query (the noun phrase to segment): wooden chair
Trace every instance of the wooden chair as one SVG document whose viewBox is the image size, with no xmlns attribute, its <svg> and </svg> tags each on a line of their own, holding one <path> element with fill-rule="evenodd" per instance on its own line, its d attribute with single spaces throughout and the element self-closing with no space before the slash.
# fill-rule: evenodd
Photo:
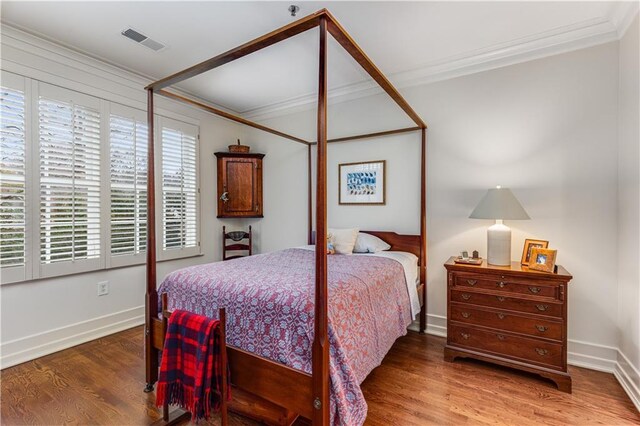
<svg viewBox="0 0 640 426">
<path fill-rule="evenodd" d="M 223 226 L 223 261 L 252 255 L 252 229 L 249 225 L 249 232 L 239 231 L 232 231 L 228 233 L 226 231 L 226 226 Z M 238 254 L 228 255 L 227 251 L 245 251 L 247 254 Z M 232 243 L 227 245 L 228 240 L 232 240 Z M 242 240 L 249 240 L 243 244 Z"/>
<path fill-rule="evenodd" d="M 228 426 L 228 404 L 227 399 L 228 391 L 227 379 L 228 365 L 226 346 L 226 313 L 225 308 L 219 308 L 219 317 L 220 323 L 215 332 L 219 335 L 220 339 L 221 362 L 222 374 L 222 382 L 220 410 L 221 426 Z M 152 424 L 152 426 L 167 426 L 179 424 L 191 418 L 191 413 L 180 409 L 169 412 L 169 404 L 163 404 L 163 414 L 162 418 Z M 168 296 L 166 292 L 161 295 L 162 309 L 162 324 L 165 336 L 168 325 L 168 320 L 173 312 L 168 310 Z"/>
</svg>

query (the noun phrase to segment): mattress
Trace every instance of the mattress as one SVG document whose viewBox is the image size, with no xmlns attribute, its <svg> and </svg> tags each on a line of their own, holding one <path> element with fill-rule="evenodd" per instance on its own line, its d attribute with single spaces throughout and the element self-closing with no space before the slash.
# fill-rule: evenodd
<svg viewBox="0 0 640 426">
<path fill-rule="evenodd" d="M 194 266 L 178 270 L 168 275 L 158 289 L 159 294 L 169 293 L 169 309 L 181 309 L 216 318 L 218 307 L 225 307 L 227 314 L 227 340 L 228 344 L 311 374 L 312 346 L 314 334 L 315 255 L 313 251 L 299 248 L 285 250 L 228 261 Z M 368 409 L 359 386 L 372 369 L 378 366 L 397 338 L 405 334 L 412 319 L 410 299 L 408 289 L 415 286 L 415 282 L 408 284 L 403 263 L 387 256 L 357 255 L 328 255 L 328 335 L 330 343 L 331 419 L 333 425 L 362 425 Z"/>
</svg>

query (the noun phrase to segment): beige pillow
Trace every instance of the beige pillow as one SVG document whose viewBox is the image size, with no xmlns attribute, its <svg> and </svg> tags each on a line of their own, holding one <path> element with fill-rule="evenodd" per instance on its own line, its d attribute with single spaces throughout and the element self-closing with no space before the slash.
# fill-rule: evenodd
<svg viewBox="0 0 640 426">
<path fill-rule="evenodd" d="M 388 250 L 392 247 L 390 245 L 379 238 L 373 235 L 365 233 L 359 232 L 356 241 L 353 251 L 355 253 L 376 253 Z"/>
<path fill-rule="evenodd" d="M 356 241 L 359 231 L 360 230 L 356 228 L 352 229 L 342 229 L 328 228 L 328 237 L 330 242 L 333 243 L 335 250 L 337 254 L 352 254 Z"/>
</svg>

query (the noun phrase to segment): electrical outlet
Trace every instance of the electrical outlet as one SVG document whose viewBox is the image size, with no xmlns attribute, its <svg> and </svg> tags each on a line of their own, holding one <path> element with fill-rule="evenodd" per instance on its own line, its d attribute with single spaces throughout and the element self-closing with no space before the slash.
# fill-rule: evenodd
<svg viewBox="0 0 640 426">
<path fill-rule="evenodd" d="M 98 296 L 103 296 L 108 294 L 109 292 L 109 281 L 98 282 Z"/>
</svg>

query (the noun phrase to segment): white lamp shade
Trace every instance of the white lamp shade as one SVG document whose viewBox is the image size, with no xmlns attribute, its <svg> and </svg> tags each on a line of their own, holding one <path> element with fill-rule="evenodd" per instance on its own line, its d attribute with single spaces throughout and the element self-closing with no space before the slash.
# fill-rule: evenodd
<svg viewBox="0 0 640 426">
<path fill-rule="evenodd" d="M 504 220 L 524 220 L 530 218 L 522 206 L 508 188 L 497 187 L 489 190 L 478 204 L 470 216 L 470 218 L 496 220 L 496 224 L 490 227 L 487 232 L 487 262 L 493 265 L 510 266 L 511 244 L 511 230 L 501 222 Z"/>
<path fill-rule="evenodd" d="M 507 188 L 493 188 L 488 190 L 484 197 L 478 204 L 469 217 L 479 219 L 510 220 L 523 220 L 530 219 L 527 213 L 511 191 Z"/>
</svg>

